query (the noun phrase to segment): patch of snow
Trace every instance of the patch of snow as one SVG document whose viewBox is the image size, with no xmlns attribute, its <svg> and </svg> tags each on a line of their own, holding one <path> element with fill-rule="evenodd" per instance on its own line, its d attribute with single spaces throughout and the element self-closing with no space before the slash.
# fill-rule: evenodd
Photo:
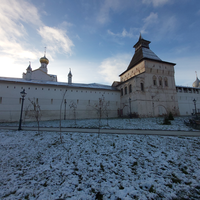
<svg viewBox="0 0 200 200">
<path fill-rule="evenodd" d="M 60 198 L 76 200 L 79 199 L 97 199 L 99 194 L 105 199 L 109 199 L 113 200 L 120 199 L 143 199 L 200 199 L 200 138 L 196 137 L 177 137 L 141 135 L 113 135 L 85 133 L 74 133 L 66 132 L 62 133 L 63 143 L 60 142 L 60 136 L 58 132 L 16 131 L 0 130 L 0 199 L 39 199 L 37 200 L 47 199 L 51 200 Z M 163 129 L 159 122 L 152 119 L 123 119 L 121 123 L 117 120 L 108 120 L 110 127 L 118 124 L 118 128 L 131 127 L 149 128 L 153 126 L 157 126 Z M 91 126 L 95 124 L 96 120 L 77 120 L 78 126 Z M 185 130 L 184 126 L 180 124 L 179 117 L 170 125 L 175 129 L 179 128 Z M 57 126 L 56 122 L 41 122 L 42 125 L 49 126 Z M 66 124 L 62 121 L 62 125 L 73 125 L 74 120 L 67 120 Z M 101 122 L 106 126 L 107 120 Z"/>
</svg>

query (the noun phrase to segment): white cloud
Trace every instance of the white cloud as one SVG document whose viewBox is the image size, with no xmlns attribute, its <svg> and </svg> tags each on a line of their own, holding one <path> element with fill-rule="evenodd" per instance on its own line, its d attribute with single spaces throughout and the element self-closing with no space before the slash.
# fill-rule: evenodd
<svg viewBox="0 0 200 200">
<path fill-rule="evenodd" d="M 158 23 L 158 17 L 157 13 L 155 13 L 151 12 L 149 16 L 144 19 L 143 18 L 144 24 L 141 30 L 141 33 L 146 33 L 149 26 L 152 27 L 152 25 Z"/>
<path fill-rule="evenodd" d="M 101 5 L 100 10 L 97 16 L 97 20 L 100 24 L 104 24 L 110 21 L 110 13 L 113 12 L 117 12 L 123 10 L 125 8 L 129 7 L 131 4 L 133 7 L 133 3 L 136 4 L 136 2 L 131 0 L 104 0 Z"/>
<path fill-rule="evenodd" d="M 38 31 L 41 36 L 43 39 L 45 44 L 47 44 L 48 49 L 51 51 L 56 52 L 60 52 L 60 49 L 62 49 L 65 53 L 70 54 L 72 53 L 71 47 L 74 46 L 73 42 L 71 41 L 64 30 L 59 29 L 46 26 L 42 26 L 44 27 L 40 27 L 40 29 Z"/>
<path fill-rule="evenodd" d="M 1 0 L 0 13 L 0 39 L 1 37 L 0 44 L 0 50 L 3 54 L 10 55 L 17 59 L 20 58 L 28 58 L 28 59 L 37 57 L 35 53 L 25 49 L 24 44 L 25 38 L 27 35 L 26 28 L 25 28 L 23 23 L 28 24 L 39 25 L 43 22 L 40 21 L 38 13 L 36 8 L 31 4 L 25 1 L 21 0 Z"/>
<path fill-rule="evenodd" d="M 113 33 L 112 31 L 108 30 L 107 31 L 109 35 L 120 37 L 127 37 L 132 38 L 133 36 L 133 34 L 131 30 L 128 32 L 127 33 L 126 29 L 122 29 L 124 30 L 120 33 Z"/>
<path fill-rule="evenodd" d="M 40 33 L 43 39 L 45 39 L 46 44 L 50 45 L 49 51 L 51 47 L 53 52 L 61 50 L 68 53 L 71 53 L 71 48 L 73 45 L 72 41 L 70 40 L 65 31 L 64 31 L 66 27 L 72 26 L 73 25 L 65 21 L 59 25 L 64 28 L 61 29 L 53 28 L 46 26 L 41 20 L 38 10 L 30 1 L 22 0 L 0 0 L 0 25 L 0 58 L 1 56 L 0 62 L 1 66 L 7 66 L 7 68 L 2 69 L 1 75 L 10 74 L 7 76 L 11 76 L 13 74 L 21 77 L 22 70 L 20 69 L 21 64 L 23 69 L 28 66 L 29 61 L 33 62 L 37 61 L 43 54 L 34 46 L 30 40 L 29 35 L 30 27 L 32 32 L 33 33 Z M 48 54 L 48 58 L 52 58 L 50 54 Z M 36 32 L 38 28 L 40 32 Z M 28 64 L 25 64 L 24 68 L 24 62 Z"/>
<path fill-rule="evenodd" d="M 122 72 L 126 70 L 130 61 L 131 55 L 129 54 L 119 54 L 112 57 L 110 57 L 102 61 L 101 65 L 99 66 L 100 70 L 99 72 L 104 78 L 107 83 L 112 84 L 113 81 L 119 81 L 119 76 Z"/>
<path fill-rule="evenodd" d="M 162 6 L 172 1 L 170 0 L 142 0 L 142 3 L 145 4 L 153 4 L 154 7 L 157 7 Z"/>
</svg>

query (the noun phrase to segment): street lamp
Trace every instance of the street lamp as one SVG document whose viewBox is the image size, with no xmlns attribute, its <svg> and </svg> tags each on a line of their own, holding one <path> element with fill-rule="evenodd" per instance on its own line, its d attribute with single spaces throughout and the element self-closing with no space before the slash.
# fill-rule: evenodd
<svg viewBox="0 0 200 200">
<path fill-rule="evenodd" d="M 194 98 L 193 103 L 194 101 L 195 113 L 197 119 L 196 105 L 196 100 Z"/>
<path fill-rule="evenodd" d="M 129 98 L 129 102 L 130 114 L 130 119 L 131 117 L 131 98 Z"/>
<path fill-rule="evenodd" d="M 23 130 L 21 129 L 22 117 L 23 107 L 24 99 L 27 93 L 26 94 L 25 90 L 24 88 L 22 92 L 20 92 L 22 98 L 21 111 L 20 117 L 19 126 L 18 130 Z"/>
</svg>

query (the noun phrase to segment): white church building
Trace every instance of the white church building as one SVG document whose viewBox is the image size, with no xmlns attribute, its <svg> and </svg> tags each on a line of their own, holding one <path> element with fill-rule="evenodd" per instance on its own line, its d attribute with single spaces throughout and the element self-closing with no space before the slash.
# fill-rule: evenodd
<svg viewBox="0 0 200 200">
<path fill-rule="evenodd" d="M 149 47 L 150 42 L 144 39 L 140 36 L 138 41 L 134 46 L 135 52 L 131 61 L 127 69 L 122 69 L 119 82 L 114 81 L 112 86 L 97 84 L 87 84 L 73 83 L 71 69 L 68 75 L 68 82 L 58 82 L 56 75 L 48 74 L 48 67 L 49 61 L 45 55 L 40 60 L 41 65 L 37 70 L 32 70 L 30 63 L 22 78 L 14 78 L 0 77 L 0 122 L 11 122 L 18 121 L 20 115 L 22 100 L 20 92 L 25 89 L 26 95 L 23 108 L 23 120 L 34 120 L 33 116 L 29 115 L 29 111 L 32 109 L 31 104 L 31 100 L 40 106 L 41 112 L 41 120 L 46 120 L 61 119 L 72 119 L 76 116 L 77 119 L 93 118 L 98 118 L 98 113 L 102 108 L 102 117 L 106 117 L 113 118 L 121 116 L 129 116 L 150 117 L 162 116 L 171 112 L 175 115 L 190 115 L 195 112 L 194 99 L 196 104 L 196 112 L 200 112 L 200 82 L 197 76 L 192 86 L 193 87 L 176 86 L 174 75 L 175 71 L 174 68 L 175 64 L 173 63 L 161 60 Z"/>
</svg>

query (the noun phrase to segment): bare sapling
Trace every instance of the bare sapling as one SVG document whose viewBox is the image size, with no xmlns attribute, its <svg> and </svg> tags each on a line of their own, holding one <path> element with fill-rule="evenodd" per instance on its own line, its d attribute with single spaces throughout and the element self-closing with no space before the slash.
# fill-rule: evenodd
<svg viewBox="0 0 200 200">
<path fill-rule="evenodd" d="M 35 98 L 34 100 L 29 99 L 30 102 L 33 107 L 33 108 L 34 109 L 30 110 L 30 114 L 28 115 L 30 115 L 35 118 L 35 119 L 37 123 L 38 129 L 38 134 L 39 132 L 39 123 L 41 119 L 41 115 L 42 117 L 40 106 L 38 102 L 38 98 L 35 102 Z"/>
<path fill-rule="evenodd" d="M 60 121 L 59 125 L 60 131 L 60 141 L 62 144 L 63 141 L 62 140 L 61 127 L 61 119 L 62 107 L 63 103 L 67 90 L 68 89 L 66 89 L 62 97 L 61 103 L 60 106 Z"/>
<path fill-rule="evenodd" d="M 75 123 L 75 127 L 77 125 L 76 122 L 76 115 L 77 103 L 75 101 L 71 101 L 69 105 L 70 109 L 72 109 L 74 117 Z"/>
</svg>

